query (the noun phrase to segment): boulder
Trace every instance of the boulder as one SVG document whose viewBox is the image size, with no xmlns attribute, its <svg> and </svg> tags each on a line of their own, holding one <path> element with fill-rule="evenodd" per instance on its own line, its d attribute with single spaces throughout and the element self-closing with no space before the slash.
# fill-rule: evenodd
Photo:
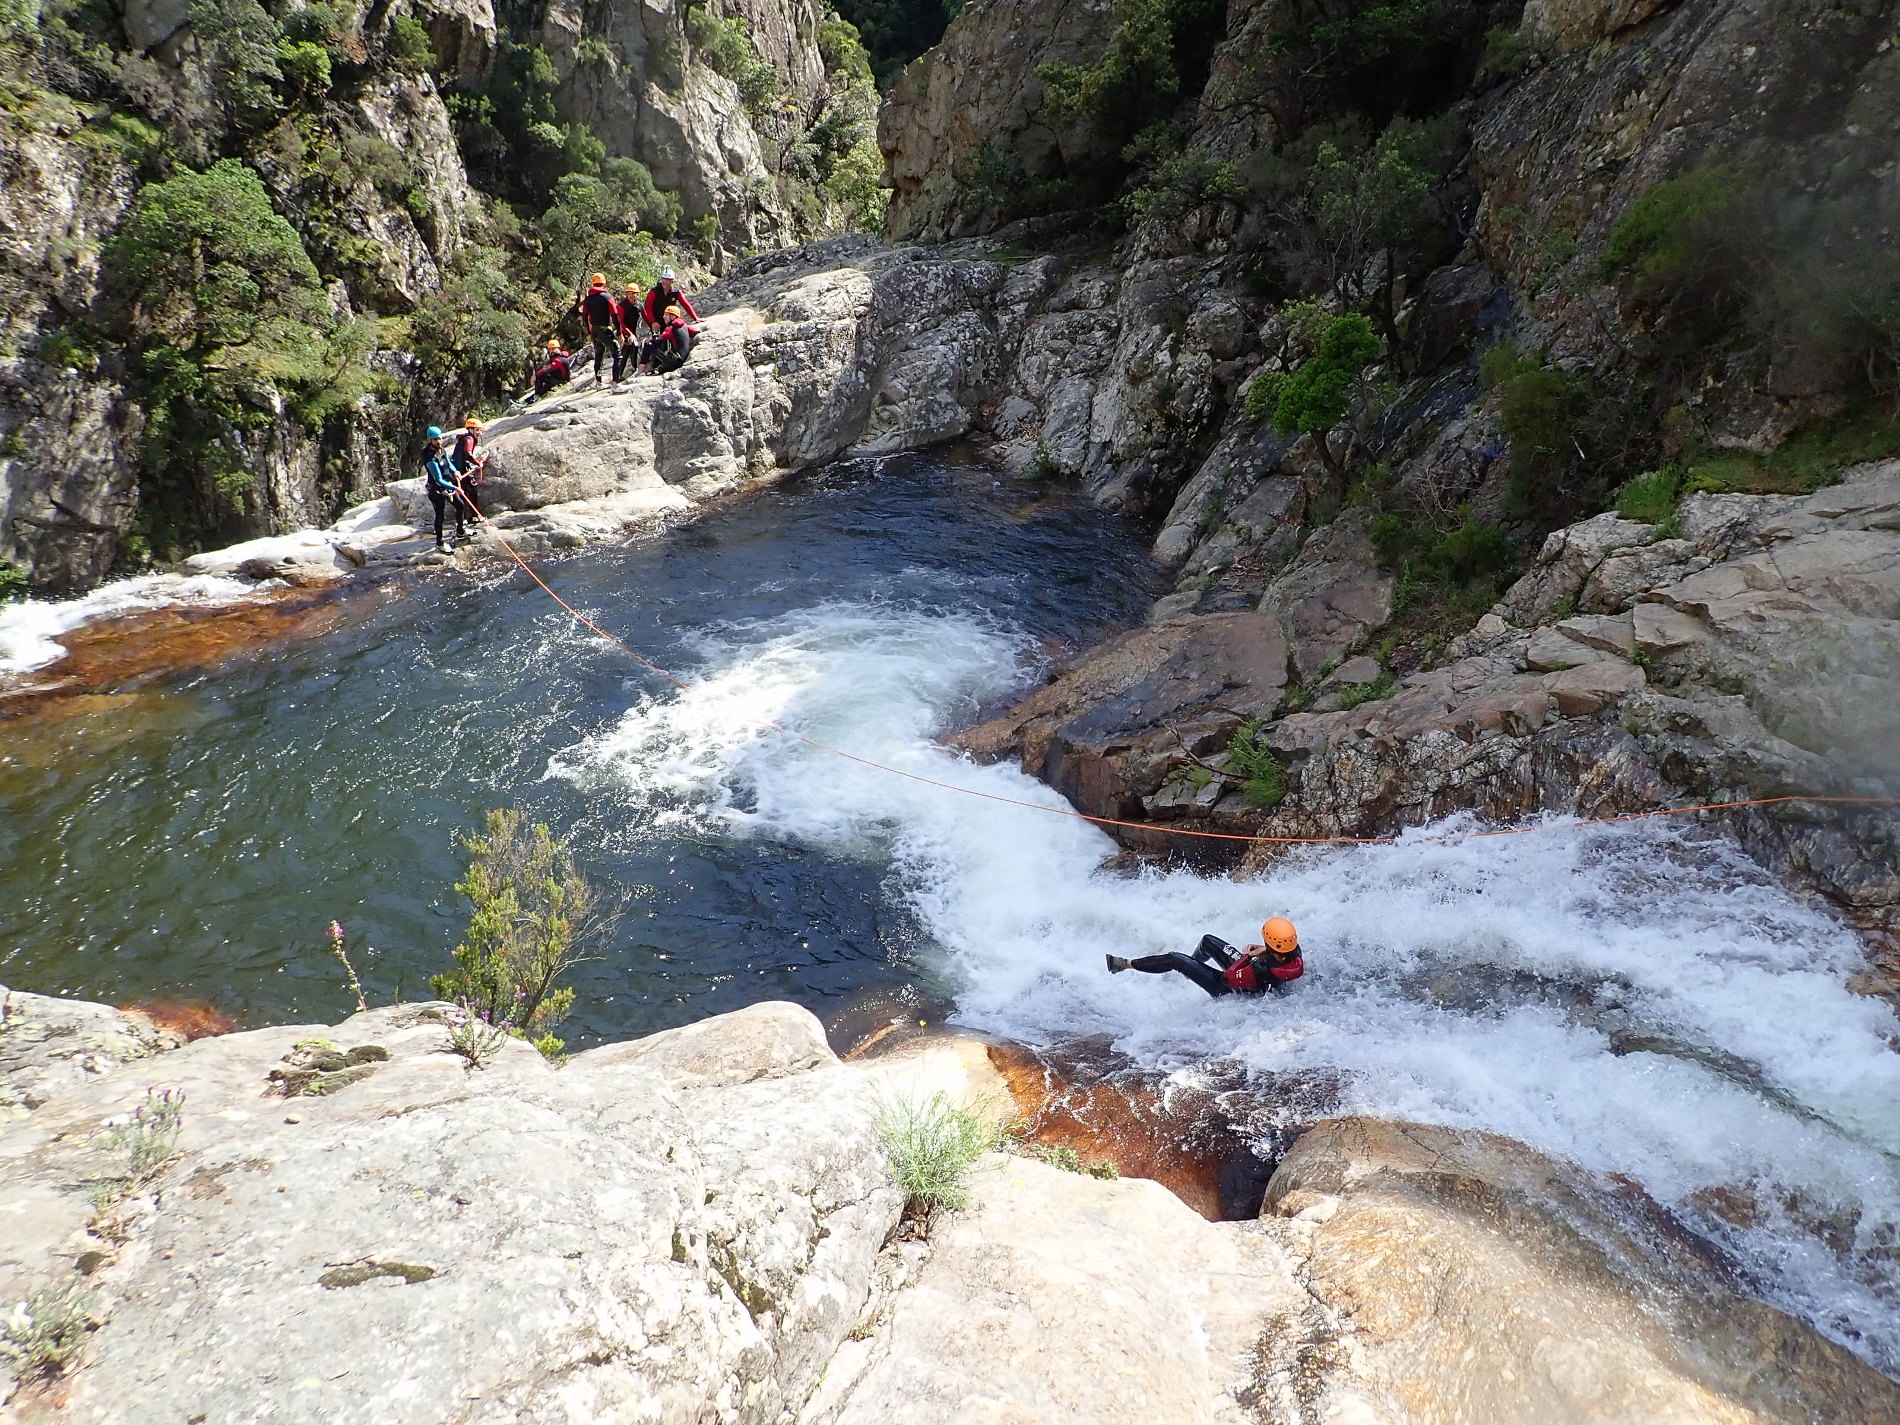
<svg viewBox="0 0 1900 1425">
<path fill-rule="evenodd" d="M 976 1174 L 972 1208 L 932 1227 L 930 1254 L 867 1342 L 843 1352 L 805 1418 L 814 1425 L 942 1425 L 977 1420 L 1098 1422 L 1102 1425 L 1238 1425 L 1254 1416 L 1237 1399 L 1307 1305 L 1271 1235 L 1236 1224 L 1210 1224 L 1153 1181 L 1104 1182 L 1022 1158 L 993 1157 Z"/>
<path fill-rule="evenodd" d="M 1380 569 L 1368 533 L 1368 516 L 1363 509 L 1351 509 L 1310 537 L 1291 565 L 1268 585 L 1260 604 L 1260 613 L 1278 618 L 1285 628 L 1296 674 L 1309 681 L 1390 620 L 1396 577 Z"/>
<path fill-rule="evenodd" d="M 1111 641 L 1078 662 L 1011 713 L 945 740 L 988 760 L 1016 752 L 1024 769 L 1047 780 L 1089 813 L 1122 817 L 1140 810 L 1139 799 L 1154 794 L 1169 771 L 1210 750 L 1246 719 L 1270 716 L 1280 704 L 1287 677 L 1288 646 L 1280 621 L 1250 611 L 1186 617 L 1148 625 Z"/>
<path fill-rule="evenodd" d="M 426 1005 L 371 1011 L 332 1027 L 284 1027 L 208 1039 L 71 1083 L 0 1135 L 9 1173 L 0 1193 L 0 1262 L 39 1255 L 38 1277 L 58 1277 L 61 1257 L 86 1258 L 100 1327 L 67 1391 L 65 1419 L 120 1425 L 159 1419 L 594 1422 L 606 1419 L 778 1421 L 807 1396 L 864 1305 L 875 1261 L 903 1206 L 886 1170 L 869 1080 L 831 1057 L 809 1012 L 777 1005 L 691 1027 L 638 1056 L 610 1050 L 575 1056 L 559 1071 L 516 1039 L 473 1068 Z M 88 1206 L 81 1188 L 114 1170 L 101 1124 L 136 1107 L 153 1085 L 185 1093 L 178 1155 L 105 1216 Z"/>
<path fill-rule="evenodd" d="M 1799 1321 L 1734 1291 L 1723 1264 L 1632 1188 L 1594 1181 L 1577 1166 L 1550 1160 L 1507 1138 L 1425 1125 L 1339 1118 L 1302 1134 L 1271 1178 L 1263 1211 L 1304 1224 L 1305 1278 L 1322 1299 L 1339 1305 L 1351 1322 L 1353 1375 L 1409 1425 L 1600 1425 L 1607 1421 L 1668 1421 L 1683 1425 L 1808 1425 L 1821 1420 L 1870 1424 L 1900 1416 L 1900 1387 Z"/>
</svg>

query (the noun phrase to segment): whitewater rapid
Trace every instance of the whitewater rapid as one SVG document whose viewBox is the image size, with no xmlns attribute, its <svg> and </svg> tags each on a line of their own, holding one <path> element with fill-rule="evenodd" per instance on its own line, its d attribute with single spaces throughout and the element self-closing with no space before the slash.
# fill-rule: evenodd
<svg viewBox="0 0 1900 1425">
<path fill-rule="evenodd" d="M 1303 1084 L 1325 1094 L 1325 1109 L 1490 1129 L 1605 1174 L 1624 1174 L 1732 1254 L 1760 1292 L 1891 1370 L 1899 1360 L 1900 1285 L 1890 1259 L 1900 1218 L 1900 1061 L 1892 1010 L 1847 988 L 1863 959 L 1852 933 L 1781 891 L 1734 849 L 1660 821 L 1603 828 L 1550 824 L 1515 838 L 1459 839 L 1462 822 L 1423 829 L 1391 845 L 1304 851 L 1256 882 L 1153 870 L 1134 876 L 1098 870 L 1115 845 L 1090 823 L 927 786 L 821 752 L 759 725 L 770 719 L 847 750 L 948 783 L 1057 809 L 1065 803 L 1011 766 L 975 766 L 932 740 L 1026 685 L 1036 652 L 1021 634 L 971 615 L 838 602 L 699 634 L 696 691 L 642 696 L 611 729 L 556 754 L 550 775 L 634 797 L 636 825 L 785 841 L 886 869 L 886 892 L 907 903 L 936 946 L 922 972 L 955 994 L 959 1022 L 1033 1043 L 1104 1034 L 1137 1064 L 1187 1077 L 1240 1065 L 1261 1079 L 1263 1131 Z M 1106 974 L 1102 956 L 1190 947 L 1204 931 L 1244 944 L 1273 913 L 1299 925 L 1310 968 L 1293 995 L 1279 1001 L 1212 1001 L 1178 978 Z M 1753 1201 L 1740 1226 L 1710 1212 L 1717 1196 Z M 1845 1246 L 1824 1246 L 1817 1222 Z"/>
</svg>

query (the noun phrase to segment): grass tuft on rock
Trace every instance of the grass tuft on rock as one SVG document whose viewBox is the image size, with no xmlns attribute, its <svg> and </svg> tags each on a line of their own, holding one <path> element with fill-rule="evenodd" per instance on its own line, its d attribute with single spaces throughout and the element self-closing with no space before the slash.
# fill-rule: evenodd
<svg viewBox="0 0 1900 1425">
<path fill-rule="evenodd" d="M 1000 1146 L 1000 1130 L 972 1108 L 958 1106 L 940 1092 L 925 1100 L 896 1100 L 881 1102 L 875 1126 L 886 1148 L 893 1176 L 907 1195 L 907 1212 L 914 1216 L 926 1216 L 935 1209 L 964 1210 L 971 1201 L 967 1182 L 979 1158 Z"/>
</svg>

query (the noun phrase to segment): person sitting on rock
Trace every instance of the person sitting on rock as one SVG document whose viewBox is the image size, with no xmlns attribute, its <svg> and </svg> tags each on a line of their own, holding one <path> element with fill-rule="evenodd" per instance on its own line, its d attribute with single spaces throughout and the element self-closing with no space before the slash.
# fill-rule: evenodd
<svg viewBox="0 0 1900 1425">
<path fill-rule="evenodd" d="M 455 518 L 455 536 L 458 542 L 465 538 L 465 532 L 462 502 L 456 498 L 457 480 L 451 461 L 443 445 L 443 433 L 439 427 L 432 426 L 427 429 L 422 460 L 424 489 L 434 510 L 434 533 L 436 551 L 446 553 L 451 549 L 444 536 L 445 513 L 452 506 Z"/>
<path fill-rule="evenodd" d="M 656 334 L 665 326 L 665 313 L 669 307 L 679 307 L 689 320 L 696 323 L 701 319 L 685 293 L 680 289 L 675 271 L 670 267 L 664 267 L 659 280 L 647 293 L 643 307 L 643 315 L 648 328 Z"/>
<path fill-rule="evenodd" d="M 591 275 L 588 292 L 577 304 L 586 324 L 593 347 L 595 382 L 600 383 L 603 365 L 611 361 L 618 370 L 621 327 L 618 303 L 608 294 L 605 275 L 597 272 Z"/>
<path fill-rule="evenodd" d="M 546 343 L 544 364 L 537 368 L 533 376 L 533 389 L 536 397 L 544 397 L 571 378 L 571 354 L 562 349 L 558 340 L 551 339 Z"/>
<path fill-rule="evenodd" d="M 641 364 L 635 374 L 666 374 L 683 366 L 690 357 L 697 334 L 697 328 L 688 323 L 679 306 L 665 308 L 662 324 L 656 334 L 648 339 L 642 349 Z"/>
<path fill-rule="evenodd" d="M 1131 969 L 1147 973 L 1177 972 L 1215 997 L 1231 994 L 1254 996 L 1285 992 L 1285 986 L 1303 975 L 1303 959 L 1295 926 L 1283 917 L 1273 917 L 1262 925 L 1262 942 L 1239 950 L 1212 935 L 1205 935 L 1192 955 L 1171 952 L 1130 959 L 1108 954 L 1107 967 L 1112 974 Z"/>
</svg>

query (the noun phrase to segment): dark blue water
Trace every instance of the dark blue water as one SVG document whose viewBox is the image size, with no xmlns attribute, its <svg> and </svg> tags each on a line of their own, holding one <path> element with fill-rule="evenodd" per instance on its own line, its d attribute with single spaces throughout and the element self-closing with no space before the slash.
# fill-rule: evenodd
<svg viewBox="0 0 1900 1425">
<path fill-rule="evenodd" d="M 428 975 L 445 967 L 466 915 L 453 886 L 464 864 L 455 840 L 494 806 L 518 806 L 569 836 L 584 872 L 628 910 L 573 978 L 579 1003 L 562 1031 L 572 1047 L 636 1035 L 776 996 L 826 1012 L 861 991 L 915 980 L 921 931 L 901 899 L 882 894 L 886 867 L 830 857 L 803 844 L 642 827 L 643 803 L 547 774 L 550 759 L 608 728 L 640 697 L 666 687 L 579 628 L 522 574 L 493 570 L 428 582 L 334 635 L 164 683 L 131 706 L 46 726 L 42 746 L 13 745 L 0 758 L 0 980 L 21 989 L 121 1002 L 150 996 L 207 998 L 248 1024 L 332 1020 L 352 1008 L 324 929 L 340 919 L 373 1002 L 426 996 Z M 920 455 L 841 465 L 632 543 L 536 562 L 562 595 L 664 666 L 691 672 L 707 630 L 843 601 L 917 615 L 970 614 L 1051 643 L 1078 647 L 1139 618 L 1158 590 L 1138 533 L 1072 495 L 1008 480 L 980 463 Z"/>
</svg>

